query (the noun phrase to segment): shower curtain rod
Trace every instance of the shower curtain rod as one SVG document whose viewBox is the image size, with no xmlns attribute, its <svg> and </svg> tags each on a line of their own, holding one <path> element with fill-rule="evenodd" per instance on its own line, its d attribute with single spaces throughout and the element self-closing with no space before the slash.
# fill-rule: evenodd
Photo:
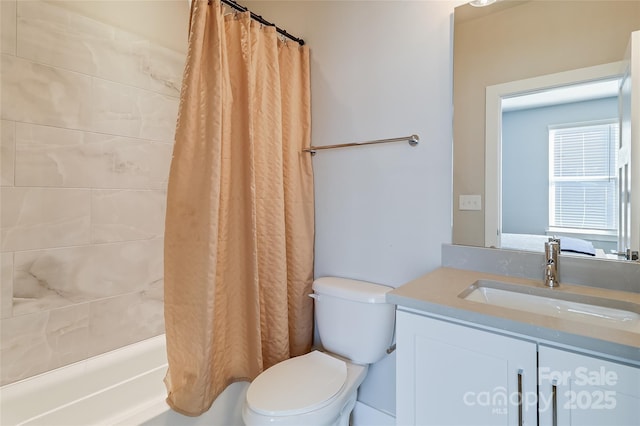
<svg viewBox="0 0 640 426">
<path fill-rule="evenodd" d="M 407 141 L 410 146 L 416 146 L 419 142 L 419 137 L 416 133 L 412 135 L 403 137 L 375 140 L 364 142 L 358 142 L 341 144 L 320 146 L 311 146 L 310 148 L 304 149 L 301 151 L 311 153 L 311 155 L 315 155 L 318 150 L 322 150 L 340 148 L 360 146 L 376 144 Z"/>
<path fill-rule="evenodd" d="M 287 38 L 298 43 L 302 46 L 305 44 L 304 40 L 296 37 L 290 34 L 285 30 L 268 21 L 261 16 L 256 14 L 253 12 L 249 11 L 249 9 L 237 3 L 233 0 L 221 0 L 221 2 L 238 11 L 243 12 L 250 12 L 250 17 L 260 23 L 267 26 L 272 26 L 276 28 L 276 32 Z M 208 4 L 211 4 L 211 0 L 209 0 Z"/>
</svg>

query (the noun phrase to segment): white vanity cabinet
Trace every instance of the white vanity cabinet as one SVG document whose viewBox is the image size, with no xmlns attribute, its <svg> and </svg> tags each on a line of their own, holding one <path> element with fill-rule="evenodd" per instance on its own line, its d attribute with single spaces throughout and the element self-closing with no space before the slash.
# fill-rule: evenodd
<svg viewBox="0 0 640 426">
<path fill-rule="evenodd" d="M 396 333 L 397 349 L 397 387 L 396 391 L 397 409 L 396 425 L 485 425 L 489 426 L 510 425 L 535 425 L 537 421 L 537 408 L 535 401 L 537 390 L 536 359 L 536 343 L 488 332 L 402 311 L 397 311 Z M 534 399 L 533 404 L 527 404 L 527 398 Z"/>
<path fill-rule="evenodd" d="M 396 425 L 475 425 L 523 425 L 640 426 L 640 368 L 547 346 L 533 338 L 506 336 L 498 330 L 478 328 L 469 323 L 460 324 L 442 317 L 435 318 L 398 309 L 396 327 L 397 344 Z"/>
<path fill-rule="evenodd" d="M 640 369 L 607 360 L 540 345 L 538 349 L 539 357 L 539 425 L 620 426 L 640 425 Z"/>
</svg>

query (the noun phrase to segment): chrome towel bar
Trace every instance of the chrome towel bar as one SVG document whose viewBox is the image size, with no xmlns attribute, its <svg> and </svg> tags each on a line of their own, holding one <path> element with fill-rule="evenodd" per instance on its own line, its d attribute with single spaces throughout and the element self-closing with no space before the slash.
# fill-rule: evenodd
<svg viewBox="0 0 640 426">
<path fill-rule="evenodd" d="M 340 144 L 333 145 L 317 146 L 311 146 L 310 148 L 304 149 L 301 151 L 312 153 L 310 154 L 315 155 L 317 151 L 322 150 L 341 148 L 360 146 L 386 143 L 407 141 L 410 146 L 416 146 L 419 142 L 419 135 L 414 134 L 409 136 L 395 138 L 375 140 L 371 141 Z"/>
</svg>

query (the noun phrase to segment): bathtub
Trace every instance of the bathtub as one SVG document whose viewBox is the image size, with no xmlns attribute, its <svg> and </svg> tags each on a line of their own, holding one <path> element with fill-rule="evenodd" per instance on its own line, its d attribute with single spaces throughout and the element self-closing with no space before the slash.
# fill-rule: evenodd
<svg viewBox="0 0 640 426">
<path fill-rule="evenodd" d="M 123 348 L 8 385 L 0 387 L 0 422 L 1 426 L 25 425 L 68 426 L 109 425 L 185 426 L 190 425 L 242 425 L 241 408 L 248 384 L 244 382 L 232 384 L 217 398 L 209 411 L 198 417 L 187 417 L 170 410 L 165 402 L 166 392 L 163 380 L 167 367 L 165 337 L 161 335 Z"/>
</svg>

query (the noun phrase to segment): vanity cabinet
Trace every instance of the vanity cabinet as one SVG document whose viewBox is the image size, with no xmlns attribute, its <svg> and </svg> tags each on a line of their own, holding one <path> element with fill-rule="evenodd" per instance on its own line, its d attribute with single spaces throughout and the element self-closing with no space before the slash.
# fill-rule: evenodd
<svg viewBox="0 0 640 426">
<path fill-rule="evenodd" d="M 527 405 L 527 398 L 537 395 L 536 354 L 536 343 L 505 336 L 397 310 L 396 332 L 397 350 L 397 387 L 396 392 L 398 425 L 485 425 L 489 426 L 510 425 L 535 425 L 537 421 L 537 407 L 535 403 Z"/>
<path fill-rule="evenodd" d="M 590 425 L 623 426 L 640 425 L 640 368 L 547 346 L 533 339 L 521 338 L 451 321 L 398 310 L 396 326 L 397 339 L 397 425 L 404 425 L 550 425 Z"/>
<path fill-rule="evenodd" d="M 590 426 L 595 425 L 618 426 L 640 425 L 640 369 L 619 363 L 545 346 L 539 345 L 538 351 L 539 367 L 538 371 L 539 381 L 539 421 L 541 426 L 563 425 Z"/>
</svg>

